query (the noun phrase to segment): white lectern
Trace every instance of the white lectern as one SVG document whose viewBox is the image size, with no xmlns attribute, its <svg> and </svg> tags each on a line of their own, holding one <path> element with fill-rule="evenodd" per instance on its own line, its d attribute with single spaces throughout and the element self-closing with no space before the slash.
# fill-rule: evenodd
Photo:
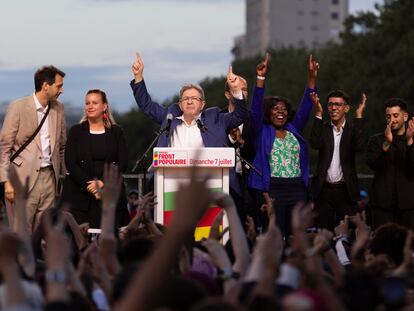
<svg viewBox="0 0 414 311">
<path fill-rule="evenodd" d="M 154 181 L 155 185 L 155 191 L 158 203 L 155 210 L 155 221 L 168 226 L 170 220 L 173 214 L 176 192 L 181 184 L 189 182 L 189 173 L 192 166 L 197 166 L 200 177 L 207 175 L 209 176 L 208 187 L 214 191 L 229 193 L 229 168 L 234 167 L 235 163 L 235 152 L 233 148 L 204 148 L 200 149 L 184 148 L 164 148 L 156 147 L 153 152 L 153 167 L 155 171 Z M 196 229 L 195 236 L 197 240 L 208 236 L 211 224 L 221 209 L 215 206 L 211 206 L 199 222 Z M 223 227 L 227 227 L 227 218 L 223 217 Z"/>
</svg>

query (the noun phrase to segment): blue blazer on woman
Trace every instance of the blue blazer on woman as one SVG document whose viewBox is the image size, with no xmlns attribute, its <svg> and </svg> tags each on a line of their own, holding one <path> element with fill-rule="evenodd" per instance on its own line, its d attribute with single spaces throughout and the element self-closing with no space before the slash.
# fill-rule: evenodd
<svg viewBox="0 0 414 311">
<path fill-rule="evenodd" d="M 264 98 L 265 88 L 254 87 L 251 116 L 251 128 L 256 155 L 253 163 L 263 176 L 258 175 L 254 170 L 250 170 L 248 182 L 249 187 L 263 191 L 269 191 L 271 170 L 270 169 L 269 159 L 275 138 L 275 126 L 264 123 Z M 305 186 L 307 186 L 309 181 L 309 157 L 307 144 L 301 133 L 307 124 L 313 105 L 310 95 L 311 92 L 315 92 L 315 90 L 307 87 L 301 101 L 300 107 L 292 121 L 285 124 L 284 128 L 295 136 L 299 143 L 300 147 L 300 159 L 301 177 Z"/>
</svg>

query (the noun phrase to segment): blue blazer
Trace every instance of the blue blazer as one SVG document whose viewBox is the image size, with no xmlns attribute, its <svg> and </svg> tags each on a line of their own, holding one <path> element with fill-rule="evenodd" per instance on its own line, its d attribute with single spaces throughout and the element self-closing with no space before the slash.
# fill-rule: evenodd
<svg viewBox="0 0 414 311">
<path fill-rule="evenodd" d="M 265 89 L 261 88 L 255 87 L 253 94 L 251 117 L 251 127 L 256 154 L 253 163 L 263 175 L 259 176 L 255 171 L 250 170 L 248 182 L 249 187 L 264 191 L 269 191 L 271 170 L 270 169 L 269 159 L 275 138 L 275 129 L 273 125 L 268 125 L 264 123 L 264 97 Z M 300 159 L 301 177 L 305 186 L 307 186 L 309 181 L 309 157 L 307 144 L 301 133 L 307 124 L 313 105 L 309 94 L 316 91 L 307 87 L 302 98 L 300 106 L 293 120 L 285 124 L 284 128 L 293 134 L 299 142 L 300 148 Z"/>
<path fill-rule="evenodd" d="M 213 107 L 203 110 L 200 117 L 202 122 L 208 130 L 201 133 L 203 141 L 205 147 L 224 147 L 227 142 L 227 131 L 238 126 L 248 118 L 248 112 L 245 101 L 236 99 L 234 112 L 230 113 L 224 113 L 217 107 Z M 153 101 L 147 91 L 144 80 L 135 84 L 133 79 L 130 84 L 136 101 L 141 110 L 154 121 L 161 125 L 163 129 L 167 124 L 166 115 L 171 113 L 173 116 L 169 133 L 161 135 L 157 144 L 158 147 L 169 147 L 171 138 L 177 125 L 182 123 L 182 120 L 176 118 L 183 114 L 177 102 L 164 107 Z M 240 194 L 240 187 L 233 168 L 230 171 L 230 186 L 235 191 Z"/>
</svg>

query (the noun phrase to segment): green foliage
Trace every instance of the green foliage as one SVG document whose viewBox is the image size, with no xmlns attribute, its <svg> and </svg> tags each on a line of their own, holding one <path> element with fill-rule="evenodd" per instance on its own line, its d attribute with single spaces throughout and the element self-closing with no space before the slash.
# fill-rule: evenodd
<svg viewBox="0 0 414 311">
<path fill-rule="evenodd" d="M 156 135 L 154 131 L 158 130 L 159 126 L 137 109 L 131 109 L 129 112 L 121 114 L 115 114 L 114 116 L 116 121 L 122 128 L 126 137 L 128 149 L 129 170 L 131 170 L 135 163 L 138 157 L 142 155 Z M 152 152 L 148 156 L 149 158 L 145 162 L 147 168 L 152 159 Z M 141 172 L 142 168 L 138 168 L 138 172 Z"/>
<path fill-rule="evenodd" d="M 345 21 L 344 30 L 341 35 L 342 43 L 329 43 L 316 51 L 294 48 L 285 48 L 271 51 L 270 68 L 266 82 L 266 95 L 281 95 L 291 99 L 293 103 L 299 103 L 307 80 L 307 58 L 311 51 L 321 65 L 317 82 L 322 103 L 326 104 L 325 98 L 328 92 L 333 89 L 342 89 L 350 95 L 352 104 L 356 107 L 361 97 L 361 93 L 365 92 L 368 98 L 366 115 L 368 135 L 384 130 L 385 122 L 383 104 L 388 97 L 400 97 L 405 99 L 410 103 L 409 110 L 414 112 L 414 76 L 412 72 L 414 64 L 414 1 L 408 0 L 396 0 L 387 5 L 377 6 L 378 13 L 362 12 L 350 17 Z M 154 131 L 159 127 L 135 109 L 125 114 L 118 116 L 117 120 L 123 127 L 128 139 L 129 155 L 131 160 L 136 159 L 137 155 L 143 152 L 154 136 Z M 225 77 L 208 77 L 200 83 L 205 90 L 207 106 L 225 106 L 224 87 Z M 249 59 L 233 61 L 233 71 L 247 80 L 249 91 L 253 89 L 256 74 L 255 69 L 261 58 L 257 57 Z M 357 163 L 361 172 L 368 172 L 362 156 Z M 316 154 L 312 151 L 313 163 Z M 355 112 L 351 110 L 350 117 Z"/>
</svg>

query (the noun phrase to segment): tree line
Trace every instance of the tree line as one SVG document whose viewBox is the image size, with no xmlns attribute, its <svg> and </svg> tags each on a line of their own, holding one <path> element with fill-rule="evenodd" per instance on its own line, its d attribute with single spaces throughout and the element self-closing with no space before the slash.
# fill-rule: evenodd
<svg viewBox="0 0 414 311">
<path fill-rule="evenodd" d="M 295 104 L 299 103 L 307 80 L 306 64 L 309 53 L 313 54 L 321 65 L 318 75 L 318 92 L 324 104 L 326 104 L 325 96 L 331 89 L 342 89 L 350 95 L 352 105 L 356 107 L 364 91 L 368 97 L 366 117 L 368 135 L 385 130 L 385 120 L 383 104 L 389 97 L 402 97 L 409 103 L 409 112 L 414 113 L 414 27 L 414 1 L 406 0 L 397 0 L 383 5 L 376 5 L 376 12 L 359 12 L 348 17 L 344 23 L 344 29 L 340 36 L 342 41 L 338 43 L 329 43 L 315 50 L 289 47 L 269 51 L 271 55 L 270 70 L 266 84 L 266 95 L 281 95 L 288 98 Z M 153 139 L 158 126 L 137 110 L 132 110 L 126 113 L 117 115 L 117 120 L 124 130 L 128 141 L 130 168 L 138 155 L 142 154 Z M 207 106 L 225 106 L 224 88 L 225 76 L 205 78 L 200 84 L 205 90 Z M 253 58 L 233 61 L 233 71 L 247 79 L 250 94 L 255 80 L 255 68 L 262 58 L 261 54 Z M 358 160 L 358 168 L 360 173 L 369 173 L 362 155 Z M 178 96 L 176 95 L 163 104 L 177 101 Z M 312 152 L 313 164 L 316 154 Z M 353 116 L 354 108 L 349 115 Z"/>
</svg>

